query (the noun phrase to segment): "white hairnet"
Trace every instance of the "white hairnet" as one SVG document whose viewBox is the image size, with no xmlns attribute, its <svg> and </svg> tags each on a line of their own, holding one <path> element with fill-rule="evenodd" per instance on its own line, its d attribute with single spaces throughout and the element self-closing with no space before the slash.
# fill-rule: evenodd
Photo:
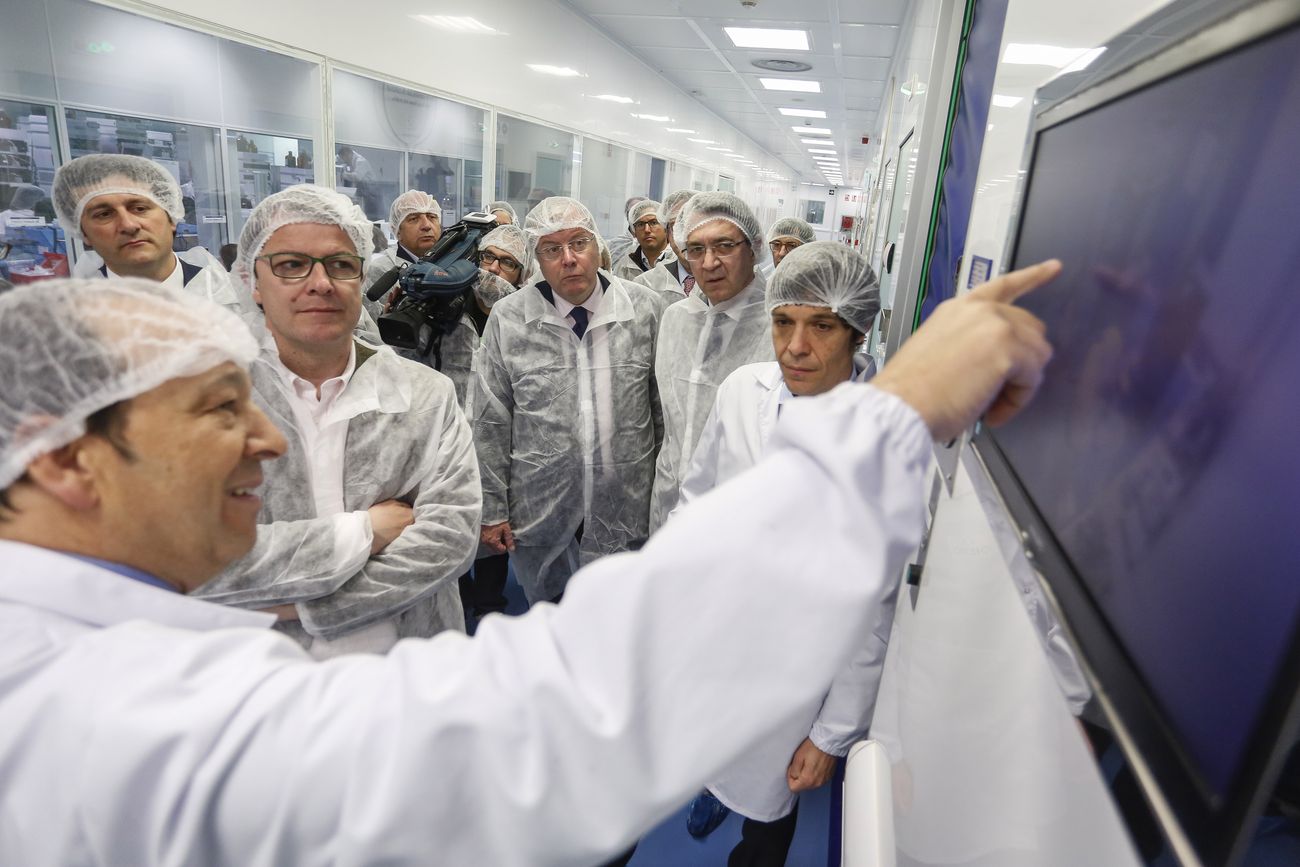
<svg viewBox="0 0 1300 867">
<path fill-rule="evenodd" d="M 501 200 L 489 203 L 486 207 L 485 210 L 489 215 L 499 210 L 504 211 L 510 215 L 512 225 L 518 225 L 520 221 L 517 212 L 509 202 Z"/>
<path fill-rule="evenodd" d="M 490 246 L 495 247 L 508 253 L 522 265 L 521 279 L 526 279 L 533 269 L 534 261 L 533 245 L 529 243 L 528 236 L 518 225 L 506 224 L 497 227 L 481 238 L 478 245 L 479 252 Z"/>
<path fill-rule="evenodd" d="M 440 203 L 425 191 L 412 189 L 398 196 L 393 202 L 390 208 L 389 222 L 395 232 L 405 219 L 412 214 L 426 213 L 436 217 L 441 224 L 442 218 L 442 211 Z"/>
<path fill-rule="evenodd" d="M 540 239 L 548 235 L 577 228 L 584 228 L 594 236 L 600 237 L 594 218 L 589 210 L 582 203 L 575 199 L 561 196 L 552 196 L 541 201 L 530 211 L 525 219 L 524 228 L 529 237 L 531 245 L 535 247 Z"/>
<path fill-rule="evenodd" d="M 684 248 L 690 234 L 703 224 L 717 220 L 724 220 L 738 227 L 749 241 L 756 259 L 762 257 L 764 246 L 762 230 L 751 208 L 736 195 L 724 192 L 697 193 L 688 201 L 674 224 L 674 239 L 679 248 Z"/>
<path fill-rule="evenodd" d="M 66 234 L 84 239 L 80 225 L 81 216 L 90 200 L 100 195 L 121 194 L 141 195 L 152 200 L 169 214 L 174 225 L 185 219 L 182 195 L 178 183 L 166 169 L 151 160 L 138 156 L 110 154 L 89 154 L 75 159 L 58 169 L 53 182 L 52 197 L 56 215 Z"/>
<path fill-rule="evenodd" d="M 0 489 L 10 486 L 36 457 L 62 447 L 85 433 L 85 420 L 99 410 L 148 391 L 171 379 L 196 375 L 228 360 L 247 368 L 258 352 L 258 345 L 238 315 L 191 293 L 142 279 L 95 279 L 54 279 L 0 293 Z"/>
<path fill-rule="evenodd" d="M 631 209 L 627 212 L 628 226 L 631 227 L 635 225 L 636 221 L 649 214 L 655 216 L 657 220 L 659 212 L 662 203 L 649 199 L 645 199 L 634 204 Z"/>
<path fill-rule="evenodd" d="M 499 275 L 481 269 L 474 286 L 474 294 L 485 307 L 490 308 L 503 298 L 517 291 L 517 287 Z"/>
<path fill-rule="evenodd" d="M 814 231 L 808 223 L 798 218 L 788 217 L 777 220 L 768 231 L 768 241 L 781 237 L 793 237 L 805 244 L 814 242 L 816 238 Z"/>
<path fill-rule="evenodd" d="M 659 220 L 666 225 L 674 222 L 686 204 L 696 195 L 696 191 L 683 189 L 673 192 L 665 197 L 659 209 Z"/>
<path fill-rule="evenodd" d="M 357 255 L 368 260 L 374 250 L 372 225 L 362 210 L 345 195 L 316 185 L 304 184 L 290 187 L 266 198 L 253 209 L 244 224 L 238 243 L 238 257 L 232 271 L 233 276 L 247 295 L 255 286 L 254 262 L 261 253 L 271 235 L 278 229 L 286 225 L 310 223 L 341 227 L 352 242 Z"/>
<path fill-rule="evenodd" d="M 879 282 L 867 259 L 842 244 L 826 241 L 804 244 L 790 252 L 782 261 L 769 280 L 766 293 L 766 309 L 769 314 L 777 307 L 788 305 L 827 307 L 860 333 L 868 333 L 880 308 Z"/>
</svg>

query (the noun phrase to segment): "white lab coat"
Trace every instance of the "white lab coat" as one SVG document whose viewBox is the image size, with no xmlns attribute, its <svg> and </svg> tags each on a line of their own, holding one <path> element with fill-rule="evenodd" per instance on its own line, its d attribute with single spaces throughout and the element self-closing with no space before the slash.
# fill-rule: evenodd
<svg viewBox="0 0 1300 867">
<path fill-rule="evenodd" d="M 853 744 L 865 736 L 871 720 L 893 617 L 895 593 L 890 591 L 874 614 L 871 631 L 858 645 L 854 654 L 835 676 L 819 708 L 811 707 L 802 734 L 794 733 L 786 744 L 777 744 L 709 784 L 710 790 L 725 804 L 744 815 L 762 821 L 772 821 L 791 812 L 796 798 L 787 787 L 786 772 L 791 757 L 806 735 L 822 752 L 844 757 Z M 777 362 L 749 364 L 734 371 L 718 389 L 715 406 L 705 426 L 682 489 L 681 507 L 758 463 L 774 431 L 779 413 L 793 401 Z M 854 381 L 866 381 L 875 371 L 870 357 L 855 356 Z"/>
<path fill-rule="evenodd" d="M 635 278 L 633 282 L 638 283 L 652 290 L 660 299 L 661 307 L 665 309 L 672 304 L 687 297 L 677 274 L 682 265 L 678 259 L 659 265 Z"/>
<path fill-rule="evenodd" d="M 454 633 L 403 642 L 385 657 L 354 655 L 316 664 L 291 640 L 266 628 L 271 618 L 172 594 L 43 549 L 0 541 L 0 856 L 0 863 L 25 867 L 180 864 L 282 867 L 286 865 L 583 865 L 604 861 L 670 814 L 727 767 L 786 740 L 809 706 L 814 708 L 882 604 L 924 526 L 923 475 L 931 453 L 928 431 L 913 410 L 884 392 L 855 385 L 786 412 L 764 465 L 700 501 L 638 553 L 607 557 L 576 575 L 561 606 L 541 605 L 519 618 L 486 617 L 474 639 Z"/>
<path fill-rule="evenodd" d="M 633 256 L 639 251 L 639 246 L 634 245 L 632 249 L 614 261 L 611 270 L 614 275 L 626 280 L 633 281 L 659 266 L 677 260 L 670 247 L 666 248 L 647 270 L 643 271 Z"/>
</svg>

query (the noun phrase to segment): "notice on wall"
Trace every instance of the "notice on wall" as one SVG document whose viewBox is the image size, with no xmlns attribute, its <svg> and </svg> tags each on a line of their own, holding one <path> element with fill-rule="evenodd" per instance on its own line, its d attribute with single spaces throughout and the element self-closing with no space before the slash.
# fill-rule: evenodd
<svg viewBox="0 0 1300 867">
<path fill-rule="evenodd" d="M 201 218 L 201 222 L 205 224 L 225 224 L 227 220 L 225 215 L 203 215 Z"/>
</svg>

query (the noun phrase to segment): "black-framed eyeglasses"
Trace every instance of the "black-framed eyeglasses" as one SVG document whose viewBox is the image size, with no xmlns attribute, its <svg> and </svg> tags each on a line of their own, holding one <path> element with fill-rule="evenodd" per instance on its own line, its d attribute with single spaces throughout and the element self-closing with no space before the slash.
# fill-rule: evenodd
<svg viewBox="0 0 1300 867">
<path fill-rule="evenodd" d="M 299 280 L 307 278 L 317 263 L 321 265 L 327 278 L 331 280 L 356 280 L 362 276 L 365 259 L 353 254 L 339 253 L 324 257 L 314 257 L 304 253 L 284 251 L 259 256 L 256 258 L 267 261 L 273 275 L 285 280 Z"/>
<path fill-rule="evenodd" d="M 480 264 L 497 264 L 505 270 L 514 271 L 518 271 L 522 269 L 522 264 L 510 257 L 497 255 L 489 251 L 484 251 L 480 253 Z"/>
<path fill-rule="evenodd" d="M 661 225 L 658 219 L 654 218 L 648 218 L 643 220 L 640 220 L 633 224 L 634 230 L 646 230 L 656 228 Z"/>
<path fill-rule="evenodd" d="M 786 253 L 803 245 L 803 241 L 773 241 L 768 244 L 771 251 L 775 253 L 779 252 Z"/>
</svg>

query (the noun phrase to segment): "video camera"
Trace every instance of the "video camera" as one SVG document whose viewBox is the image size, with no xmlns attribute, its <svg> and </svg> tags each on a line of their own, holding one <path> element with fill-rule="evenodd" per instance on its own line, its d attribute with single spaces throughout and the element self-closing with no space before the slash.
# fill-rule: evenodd
<svg viewBox="0 0 1300 867">
<path fill-rule="evenodd" d="M 422 359 L 432 356 L 435 369 L 442 369 L 441 344 L 443 338 L 454 330 L 470 298 L 479 273 L 477 262 L 479 240 L 498 226 L 495 218 L 488 214 L 476 212 L 468 214 L 458 223 L 446 229 L 434 247 L 417 262 L 401 264 L 382 275 L 367 292 L 367 299 L 376 301 L 386 296 L 395 284 L 400 285 L 401 295 L 390 311 L 378 318 L 379 334 L 385 343 L 398 348 L 412 350 Z"/>
</svg>

